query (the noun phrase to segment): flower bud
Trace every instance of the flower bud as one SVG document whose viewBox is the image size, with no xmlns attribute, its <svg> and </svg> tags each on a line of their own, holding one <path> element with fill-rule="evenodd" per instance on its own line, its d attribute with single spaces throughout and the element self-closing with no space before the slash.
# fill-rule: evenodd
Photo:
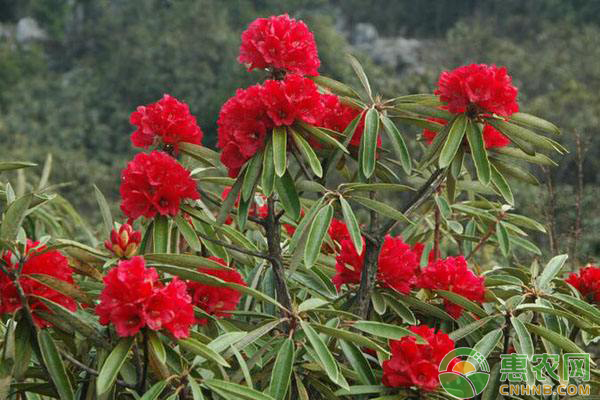
<svg viewBox="0 0 600 400">
<path fill-rule="evenodd" d="M 114 229 L 111 232 L 110 239 L 105 241 L 105 247 L 119 258 L 130 258 L 136 253 L 141 241 L 141 234 L 139 231 L 135 231 L 131 225 L 125 222 L 118 230 Z"/>
</svg>

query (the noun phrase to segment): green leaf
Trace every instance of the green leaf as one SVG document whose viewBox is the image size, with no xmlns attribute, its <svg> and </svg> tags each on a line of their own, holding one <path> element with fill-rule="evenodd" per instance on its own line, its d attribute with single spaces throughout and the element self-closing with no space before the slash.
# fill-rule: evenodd
<svg viewBox="0 0 600 400">
<path fill-rule="evenodd" d="M 379 394 L 386 391 L 388 387 L 381 385 L 355 385 L 357 386 L 352 386 L 348 389 L 340 389 L 335 392 L 336 395 L 341 396 L 353 396 L 365 394 Z"/>
<path fill-rule="evenodd" d="M 496 362 L 491 368 L 490 376 L 488 385 L 485 388 L 482 394 L 482 400 L 497 400 L 499 396 L 499 392 L 501 372 L 500 373 L 501 362 Z"/>
<path fill-rule="evenodd" d="M 121 338 L 118 343 L 106 359 L 99 373 L 96 384 L 96 388 L 98 396 L 102 396 L 104 393 L 108 392 L 115 383 L 119 372 L 121 369 L 133 344 L 133 337 Z"/>
<path fill-rule="evenodd" d="M 187 338 L 189 339 L 178 340 L 178 344 L 187 350 L 193 353 L 206 359 L 211 360 L 222 366 L 229 368 L 230 364 L 220 355 L 212 349 L 206 345 L 192 338 Z"/>
<path fill-rule="evenodd" d="M 524 168 L 518 165 L 505 163 L 498 160 L 493 160 L 492 163 L 497 168 L 498 172 L 505 176 L 509 176 L 527 183 L 534 185 L 539 185 L 538 179 Z"/>
<path fill-rule="evenodd" d="M 271 376 L 271 381 L 267 392 L 276 400 L 284 400 L 288 391 L 294 362 L 295 354 L 294 343 L 292 339 L 286 338 L 282 343 L 276 357 Z"/>
<path fill-rule="evenodd" d="M 155 217 L 154 221 L 153 234 L 153 249 L 154 253 L 164 253 L 168 252 L 169 246 L 169 221 L 167 217 L 161 215 Z"/>
<path fill-rule="evenodd" d="M 50 275 L 40 274 L 28 274 L 27 277 L 40 283 L 68 297 L 70 297 L 81 303 L 91 305 L 93 304 L 93 299 L 86 293 L 81 290 L 74 285 Z"/>
<path fill-rule="evenodd" d="M 352 209 L 350 205 L 344 197 L 340 196 L 339 199 L 344 219 L 354 246 L 358 254 L 362 254 L 363 248 L 363 243 L 362 236 L 358 222 Z"/>
<path fill-rule="evenodd" d="M 230 395 L 235 396 L 234 399 L 257 400 L 276 400 L 270 396 L 264 393 L 258 391 L 251 388 L 230 382 L 214 379 L 208 379 L 203 381 L 203 385 L 211 389 L 218 391 L 222 391 Z"/>
<path fill-rule="evenodd" d="M 460 306 L 473 313 L 479 317 L 482 318 L 487 316 L 487 312 L 481 308 L 478 304 L 456 293 L 450 291 L 440 290 L 434 290 L 439 295 L 455 304 Z"/>
<path fill-rule="evenodd" d="M 184 153 L 206 164 L 214 166 L 218 166 L 220 157 L 218 153 L 206 147 L 186 142 L 182 142 L 178 144 L 179 150 Z"/>
<path fill-rule="evenodd" d="M 358 95 L 354 89 L 343 83 L 328 77 L 322 75 L 318 75 L 320 76 L 308 77 L 311 79 L 319 86 L 329 90 L 333 93 L 341 96 L 358 97 Z"/>
<path fill-rule="evenodd" d="M 356 329 L 376 336 L 383 337 L 389 339 L 398 340 L 406 336 L 414 336 L 418 338 L 417 343 L 421 343 L 424 341 L 420 337 L 409 330 L 399 326 L 373 321 L 365 321 L 356 321 L 352 326 Z"/>
<path fill-rule="evenodd" d="M 104 196 L 97 186 L 93 185 L 97 203 L 98 203 L 103 221 L 104 225 L 104 237 L 110 237 L 111 232 L 113 228 L 113 220 L 109 205 Z"/>
<path fill-rule="evenodd" d="M 266 197 L 270 196 L 273 190 L 275 175 L 274 163 L 273 158 L 273 147 L 272 140 L 268 140 L 265 147 L 263 158 L 263 162 L 261 180 L 261 185 L 263 192 Z"/>
<path fill-rule="evenodd" d="M 376 200 L 371 199 L 367 197 L 353 195 L 351 199 L 356 202 L 387 217 L 408 223 L 413 224 L 414 223 L 410 220 L 403 214 L 399 211 L 384 203 Z"/>
<path fill-rule="evenodd" d="M 205 400 L 204 395 L 203 397 L 202 391 L 200 387 L 193 377 L 188 376 L 188 383 L 190 387 L 192 394 L 193 400 Z"/>
<path fill-rule="evenodd" d="M 18 231 L 25 217 L 27 211 L 31 203 L 33 196 L 32 194 L 26 194 L 13 202 L 6 208 L 0 229 L 0 239 L 11 241 L 15 239 Z"/>
<path fill-rule="evenodd" d="M 537 153 L 534 155 L 530 155 L 518 148 L 512 147 L 503 147 L 501 148 L 495 148 L 489 151 L 489 155 L 501 160 L 507 160 L 512 159 L 523 160 L 532 163 L 549 166 L 557 166 L 558 164 L 547 156 L 541 153 Z"/>
<path fill-rule="evenodd" d="M 38 165 L 37 164 L 28 162 L 17 162 L 3 161 L 5 162 L 0 162 L 0 172 L 18 169 L 34 167 Z"/>
<path fill-rule="evenodd" d="M 511 115 L 510 118 L 511 122 L 531 128 L 540 130 L 546 132 L 556 134 L 560 134 L 560 130 L 557 126 L 552 123 L 548 121 L 530 114 L 518 112 Z"/>
<path fill-rule="evenodd" d="M 543 289 L 547 289 L 550 283 L 557 275 L 563 267 L 568 257 L 568 254 L 564 254 L 553 257 L 546 265 L 541 274 L 537 279 L 537 287 Z"/>
<path fill-rule="evenodd" d="M 282 177 L 285 173 L 287 168 L 287 143 L 286 145 L 287 137 L 287 131 L 285 126 L 281 126 L 273 128 L 272 140 L 273 142 L 273 160 L 274 164 L 275 172 L 278 177 Z"/>
<path fill-rule="evenodd" d="M 480 341 L 476 343 L 473 349 L 480 352 L 484 357 L 484 358 L 488 356 L 493 350 L 497 345 L 503 337 L 503 332 L 501 327 L 490 332 L 483 337 Z"/>
<path fill-rule="evenodd" d="M 441 150 L 450 132 L 450 128 L 456 119 L 458 117 L 453 117 L 446 125 L 442 127 L 436 135 L 431 144 L 427 147 L 420 163 L 420 167 L 424 167 L 430 164 Z M 467 133 L 469 129 L 467 126 Z"/>
<path fill-rule="evenodd" d="M 300 221 L 296 228 L 296 230 L 292 236 L 290 240 L 289 247 L 289 252 L 293 253 L 296 249 L 304 233 L 310 225 L 316 215 L 321 209 L 325 200 L 325 197 L 320 197 L 311 207 L 305 215 Z"/>
<path fill-rule="evenodd" d="M 379 114 L 377 110 L 371 107 L 366 113 L 364 132 L 361 141 L 361 159 L 360 161 L 363 174 L 367 178 L 371 177 L 375 169 L 377 154 L 377 142 L 379 131 Z"/>
<path fill-rule="evenodd" d="M 422 314 L 426 316 L 432 316 L 444 320 L 449 321 L 453 321 L 454 319 L 442 309 L 431 304 L 422 301 L 414 297 L 405 295 L 399 295 L 400 299 L 405 303 L 413 308 L 417 310 Z"/>
<path fill-rule="evenodd" d="M 551 301 L 564 307 L 573 310 L 582 316 L 590 319 L 595 325 L 600 325 L 600 309 L 586 302 L 571 296 L 558 293 L 547 296 Z"/>
<path fill-rule="evenodd" d="M 194 228 L 181 214 L 177 214 L 173 219 L 178 228 L 179 232 L 181 233 L 188 244 L 193 251 L 201 251 L 202 246 Z"/>
<path fill-rule="evenodd" d="M 449 131 L 448 137 L 443 146 L 440 154 L 439 163 L 439 168 L 446 168 L 452 163 L 458 150 L 462 143 L 466 128 L 468 124 L 468 119 L 464 114 L 460 114 L 453 122 Z"/>
<path fill-rule="evenodd" d="M 514 205 L 514 197 L 511 189 L 508 183 L 502 174 L 501 174 L 493 163 L 490 164 L 491 170 L 491 181 L 502 196 L 510 205 Z"/>
<path fill-rule="evenodd" d="M 181 267 L 195 271 L 197 268 L 224 269 L 229 268 L 221 264 L 208 258 L 187 254 L 181 254 L 154 253 L 150 254 L 145 254 L 144 258 L 150 262 L 171 265 Z"/>
<path fill-rule="evenodd" d="M 297 221 L 300 215 L 300 211 L 301 209 L 299 197 L 295 187 L 294 182 L 288 171 L 281 177 L 275 177 L 275 189 L 285 211 L 293 221 Z"/>
<path fill-rule="evenodd" d="M 414 191 L 415 189 L 409 186 L 400 184 L 392 183 L 347 183 L 339 185 L 339 190 L 346 193 L 357 191 L 359 192 L 364 191 L 374 191 L 378 192 L 382 191 L 391 192 L 397 192 Z"/>
<path fill-rule="evenodd" d="M 301 152 L 304 158 L 309 164 L 313 172 L 317 177 L 321 178 L 323 175 L 323 171 L 322 166 L 316 154 L 312 148 L 306 140 L 298 133 L 292 129 L 291 131 L 295 143 Z"/>
<path fill-rule="evenodd" d="M 157 358 L 160 363 L 166 363 L 167 357 L 165 348 L 161 340 L 156 332 L 150 331 L 148 334 L 148 342 L 150 347 L 153 351 Z"/>
<path fill-rule="evenodd" d="M 304 312 L 309 311 L 327 304 L 329 303 L 329 301 L 318 298 L 309 298 L 301 303 L 298 307 L 298 312 Z"/>
<path fill-rule="evenodd" d="M 357 373 L 359 378 L 360 382 L 366 385 L 375 384 L 377 381 L 370 365 L 366 358 L 358 346 L 357 346 L 344 340 L 338 340 L 343 353 L 349 363 Z"/>
<path fill-rule="evenodd" d="M 520 350 L 527 356 L 530 361 L 535 351 L 535 349 L 532 338 L 524 324 L 519 318 L 515 317 L 510 317 L 511 323 L 517 335 L 518 340 L 520 345 Z"/>
<path fill-rule="evenodd" d="M 380 114 L 381 121 L 383 125 L 384 129 L 387 134 L 394 151 L 396 155 L 400 161 L 403 169 L 407 175 L 411 173 L 412 169 L 412 163 L 408 149 L 402 135 L 393 121 L 386 116 L 382 114 Z"/>
<path fill-rule="evenodd" d="M 521 247 L 526 250 L 540 256 L 542 255 L 541 251 L 536 245 L 529 241 L 520 237 L 511 234 L 510 238 L 511 244 L 517 245 L 517 246 Z"/>
<path fill-rule="evenodd" d="M 261 165 L 263 160 L 263 156 L 262 151 L 253 156 L 248 162 L 245 170 L 244 179 L 242 186 L 241 193 L 241 200 L 247 201 L 251 199 L 254 193 L 254 189 L 259 176 L 261 173 Z"/>
<path fill-rule="evenodd" d="M 560 334 L 550 330 L 548 328 L 538 325 L 534 325 L 530 323 L 524 323 L 525 327 L 532 333 L 546 339 L 564 350 L 569 353 L 585 353 L 585 351 L 578 346 L 573 342 Z M 591 362 L 593 363 L 593 359 Z"/>
<path fill-rule="evenodd" d="M 167 381 L 162 380 L 158 382 L 151 387 L 140 399 L 141 400 L 154 400 L 158 398 L 167 386 Z"/>
<path fill-rule="evenodd" d="M 545 150 L 558 151 L 553 141 L 530 130 L 504 120 L 495 118 L 487 118 L 486 121 L 505 135 L 526 153 L 532 155 L 536 154 L 534 148 L 532 153 L 531 146 L 522 146 L 523 142 L 529 143 Z"/>
<path fill-rule="evenodd" d="M 349 60 L 352 67 L 359 79 L 368 96 L 369 99 L 373 100 L 372 91 L 368 79 L 361 65 L 357 59 L 350 55 L 348 55 Z"/>
<path fill-rule="evenodd" d="M 344 153 L 349 154 L 349 152 L 345 146 L 324 130 L 324 128 L 319 128 L 301 121 L 296 122 L 296 124 L 305 131 L 312 136 L 318 139 L 319 141 L 327 144 L 331 147 L 336 147 Z M 357 117 L 355 120 L 359 119 Z M 348 128 L 345 129 L 348 130 Z"/>
<path fill-rule="evenodd" d="M 74 400 L 75 396 L 64 365 L 61 358 L 57 347 L 48 330 L 43 329 L 38 331 L 38 341 L 45 366 L 59 395 L 60 399 L 69 400 Z"/>
<path fill-rule="evenodd" d="M 392 294 L 388 293 L 384 293 L 384 299 L 387 305 L 399 316 L 403 319 L 403 321 L 410 325 L 415 325 L 417 320 L 416 320 L 415 316 L 411 310 L 402 302 L 397 299 Z"/>
<path fill-rule="evenodd" d="M 335 359 L 318 333 L 309 324 L 302 320 L 300 320 L 302 330 L 305 334 L 311 346 L 315 351 L 326 373 L 331 380 L 332 381 L 337 383 L 339 379 L 339 371 L 337 363 Z"/>
<path fill-rule="evenodd" d="M 481 128 L 478 124 L 469 121 L 466 131 L 472 158 L 477 172 L 478 179 L 482 184 L 487 185 L 490 181 L 491 172 L 490 165 L 484 143 Z"/>
<path fill-rule="evenodd" d="M 496 224 L 496 237 L 500 248 L 502 253 L 506 257 L 508 257 L 510 250 L 510 242 L 508 233 L 504 225 L 501 221 L 500 223 Z"/>
<path fill-rule="evenodd" d="M 216 225 L 222 225 L 226 221 L 228 216 L 230 212 L 234 206 L 237 200 L 241 190 L 243 182 L 243 178 L 244 174 L 240 173 L 232 187 L 227 197 L 223 202 L 218 215 L 216 219 Z"/>
<path fill-rule="evenodd" d="M 331 204 L 327 204 L 317 213 L 313 221 L 308 235 L 307 244 L 305 248 L 304 255 L 305 264 L 307 268 L 311 268 L 314 264 L 319 256 L 324 238 L 328 231 L 333 215 L 333 207 Z"/>
<path fill-rule="evenodd" d="M 384 348 L 372 340 L 364 336 L 365 335 L 355 333 L 350 331 L 313 323 L 312 325 L 315 329 L 315 330 L 330 336 L 350 342 L 362 347 L 366 347 L 375 350 L 384 354 L 389 354 L 389 351 Z"/>
<path fill-rule="evenodd" d="M 479 331 L 491 321 L 498 317 L 495 315 L 491 315 L 484 318 L 477 320 L 462 327 L 450 333 L 449 332 L 449 337 L 455 342 L 467 336 L 476 331 Z"/>
<path fill-rule="evenodd" d="M 363 114 L 361 113 L 354 118 L 347 126 L 342 134 L 344 138 L 343 143 L 340 148 L 335 149 L 326 160 L 326 175 L 334 168 L 338 165 L 343 153 L 349 153 L 346 149 L 353 137 L 355 133 L 357 127 L 362 118 Z"/>
</svg>

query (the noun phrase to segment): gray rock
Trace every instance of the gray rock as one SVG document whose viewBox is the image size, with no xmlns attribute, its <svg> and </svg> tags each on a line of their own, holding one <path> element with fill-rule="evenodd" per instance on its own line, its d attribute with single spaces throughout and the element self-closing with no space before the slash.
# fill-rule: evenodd
<svg viewBox="0 0 600 400">
<path fill-rule="evenodd" d="M 24 17 L 19 20 L 16 26 L 15 33 L 15 38 L 17 42 L 21 43 L 38 40 L 45 40 L 47 36 L 46 32 L 39 26 L 36 20 L 30 17 Z"/>
</svg>

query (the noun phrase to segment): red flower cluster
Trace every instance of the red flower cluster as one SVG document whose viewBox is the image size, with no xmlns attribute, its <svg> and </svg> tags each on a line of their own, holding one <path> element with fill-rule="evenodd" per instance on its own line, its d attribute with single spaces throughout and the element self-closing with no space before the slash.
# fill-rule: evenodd
<svg viewBox="0 0 600 400">
<path fill-rule="evenodd" d="M 238 89 L 235 96 L 228 100 L 221 109 L 218 121 L 218 147 L 222 149 L 221 160 L 229 171 L 229 175 L 236 177 L 244 163 L 263 147 L 268 133 L 276 126 L 291 125 L 297 120 L 316 125 L 321 120 L 322 106 L 317 87 L 310 79 L 295 75 L 287 75 L 283 81 L 268 80 L 262 85 L 255 85 L 245 89 Z"/>
<path fill-rule="evenodd" d="M 518 111 L 519 107 L 516 100 L 518 92 L 517 88 L 513 86 L 512 79 L 504 67 L 500 68 L 494 65 L 478 64 L 473 64 L 457 68 L 451 71 L 445 71 L 441 73 L 438 83 L 438 88 L 434 93 L 440 96 L 440 100 L 447 103 L 449 111 L 456 114 L 470 111 L 480 113 L 492 113 L 502 116 L 507 117 Z"/>
<path fill-rule="evenodd" d="M 188 292 L 192 298 L 193 304 L 211 315 L 218 317 L 228 317 L 232 315 L 228 312 L 236 309 L 242 295 L 238 290 L 230 288 L 212 286 L 190 281 L 188 284 Z M 207 268 L 198 268 L 199 272 L 213 276 L 226 282 L 230 282 L 246 286 L 247 285 L 240 273 L 230 268 L 219 269 Z M 210 259 L 226 266 L 225 260 L 215 257 L 210 257 Z M 197 323 L 201 325 L 207 324 L 207 319 L 198 319 Z"/>
<path fill-rule="evenodd" d="M 190 114 L 188 105 L 167 94 L 165 94 L 161 100 L 146 106 L 140 106 L 130 115 L 130 123 L 138 127 L 131 137 L 132 144 L 138 147 L 147 148 L 152 145 L 161 144 L 172 146 L 177 150 L 179 142 L 186 142 L 194 144 L 201 144 L 203 133 L 198 125 L 194 116 Z"/>
<path fill-rule="evenodd" d="M 383 384 L 389 387 L 415 387 L 427 391 L 433 391 L 439 386 L 438 373 L 439 364 L 447 353 L 455 348 L 455 344 L 448 335 L 440 331 L 435 334 L 434 329 L 424 325 L 410 327 L 411 331 L 426 340 L 428 344 L 418 344 L 415 336 L 407 336 L 399 340 L 390 340 L 390 347 L 392 355 L 390 359 L 383 362 Z"/>
<path fill-rule="evenodd" d="M 578 274 L 572 273 L 566 280 L 566 282 L 572 285 L 579 291 L 586 300 L 597 303 L 600 303 L 600 267 L 591 265 L 581 269 Z"/>
<path fill-rule="evenodd" d="M 45 252 L 46 246 L 28 240 L 24 257 L 25 261 L 18 280 L 27 298 L 29 308 L 33 313 L 33 319 L 37 326 L 43 328 L 52 325 L 36 315 L 35 311 L 51 312 L 42 301 L 33 296 L 41 297 L 52 301 L 72 311 L 76 311 L 76 304 L 74 300 L 28 277 L 28 275 L 37 274 L 47 275 L 64 282 L 73 284 L 72 270 L 68 263 L 67 258 L 58 251 L 54 250 Z M 16 288 L 10 277 L 0 271 L 0 314 L 11 314 L 22 308 L 22 304 Z M 5 268 L 10 272 L 17 272 L 20 267 L 16 256 L 11 251 L 6 251 L 0 255 L 6 264 Z"/>
<path fill-rule="evenodd" d="M 485 125 L 483 129 L 483 138 L 486 149 L 495 148 L 499 148 L 508 146 L 511 142 L 508 138 L 496 129 L 490 125 Z M 438 132 L 428 129 L 423 130 L 423 136 L 426 140 L 428 144 L 432 143 Z M 443 125 L 446 125 L 448 121 L 444 119 L 438 118 L 430 118 L 429 121 L 437 122 Z"/>
<path fill-rule="evenodd" d="M 247 30 L 242 33 L 242 43 L 240 49 L 239 62 L 247 64 L 248 70 L 256 68 L 264 69 L 269 68 L 304 75 L 317 76 L 320 63 L 318 56 L 316 44 L 313 35 L 304 22 L 290 18 L 287 14 L 257 19 L 250 24 Z"/>
<path fill-rule="evenodd" d="M 115 229 L 111 230 L 110 239 L 104 242 L 106 248 L 120 258 L 129 258 L 133 256 L 139 247 L 142 238 L 141 236 L 141 232 L 135 231 L 131 225 L 127 223 L 120 226 L 118 231 Z"/>
<path fill-rule="evenodd" d="M 176 338 L 183 338 L 189 336 L 189 328 L 194 322 L 194 315 L 190 297 L 187 293 L 186 283 L 175 277 L 167 286 L 162 286 L 155 268 L 146 268 L 144 258 L 137 256 L 130 260 L 122 261 L 104 277 L 105 287 L 100 296 L 100 303 L 95 309 L 100 318 L 100 323 L 104 325 L 113 324 L 118 335 L 123 337 L 136 335 L 144 326 L 156 331 L 166 329 Z"/>
<path fill-rule="evenodd" d="M 421 288 L 430 289 L 437 289 L 451 291 L 473 301 L 480 302 L 484 302 L 484 295 L 485 291 L 484 278 L 477 276 L 468 268 L 466 260 L 463 256 L 459 256 L 433 261 L 423 270 L 418 278 L 417 286 Z M 459 306 L 444 299 L 445 308 L 452 317 L 457 318 L 462 314 L 462 308 Z"/>
<path fill-rule="evenodd" d="M 174 159 L 165 153 L 158 151 L 154 151 L 148 154 L 138 153 L 122 172 L 122 179 L 120 190 L 122 200 L 121 209 L 129 218 L 136 219 L 141 216 L 152 218 L 158 214 L 163 215 L 176 215 L 183 199 L 198 199 L 199 197 L 194 180 L 190 177 L 190 173 Z"/>
<path fill-rule="evenodd" d="M 391 288 L 405 294 L 409 293 L 411 289 L 415 284 L 419 265 L 419 259 L 416 252 L 399 238 L 388 236 L 385 239 L 378 261 L 378 269 L 377 280 L 382 286 Z M 336 259 L 336 274 L 333 278 L 333 282 L 338 289 L 344 284 L 356 284 L 360 282 L 364 259 L 365 250 L 359 256 L 351 240 L 347 239 L 341 241 L 341 249 L 339 254 Z"/>
</svg>

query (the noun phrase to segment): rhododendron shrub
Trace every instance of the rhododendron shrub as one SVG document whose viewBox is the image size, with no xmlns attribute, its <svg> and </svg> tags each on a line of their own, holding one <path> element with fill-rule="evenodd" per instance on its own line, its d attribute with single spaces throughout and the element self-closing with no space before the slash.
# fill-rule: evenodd
<svg viewBox="0 0 600 400">
<path fill-rule="evenodd" d="M 89 224 L 44 182 L 49 172 L 21 173 L 13 183 L 0 177 L 0 398 L 40 398 L 240 399 L 452 399 L 438 379 L 439 363 L 452 348 L 476 348 L 490 363 L 490 381 L 481 398 L 497 399 L 502 355 L 513 352 L 524 355 L 586 352 L 598 345 L 600 292 L 599 267 L 568 264 L 566 255 L 544 254 L 533 241 L 545 232 L 544 224 L 518 213 L 520 199 L 511 190 L 517 180 L 522 188 L 537 181 L 529 165 L 551 166 L 565 149 L 551 136 L 559 132 L 552 123 L 525 113 L 508 68 L 477 63 L 442 72 L 428 93 L 383 95 L 374 91 L 367 74 L 355 58 L 339 56 L 336 62 L 347 64 L 357 74 L 356 87 L 317 74 L 321 62 L 310 26 L 285 14 L 252 21 L 240 39 L 239 59 L 259 83 L 233 91 L 218 113 L 217 152 L 202 145 L 202 131 L 186 104 L 166 94 L 157 102 L 131 110 L 132 144 L 141 149 L 122 167 L 119 208 L 108 203 L 98 188 L 93 189 L 103 223 Z M 0 172 L 35 167 L 26 162 L 0 162 Z M 591 364 L 591 393 L 599 393 L 597 361 Z M 548 376 L 551 385 L 564 383 Z"/>
</svg>

